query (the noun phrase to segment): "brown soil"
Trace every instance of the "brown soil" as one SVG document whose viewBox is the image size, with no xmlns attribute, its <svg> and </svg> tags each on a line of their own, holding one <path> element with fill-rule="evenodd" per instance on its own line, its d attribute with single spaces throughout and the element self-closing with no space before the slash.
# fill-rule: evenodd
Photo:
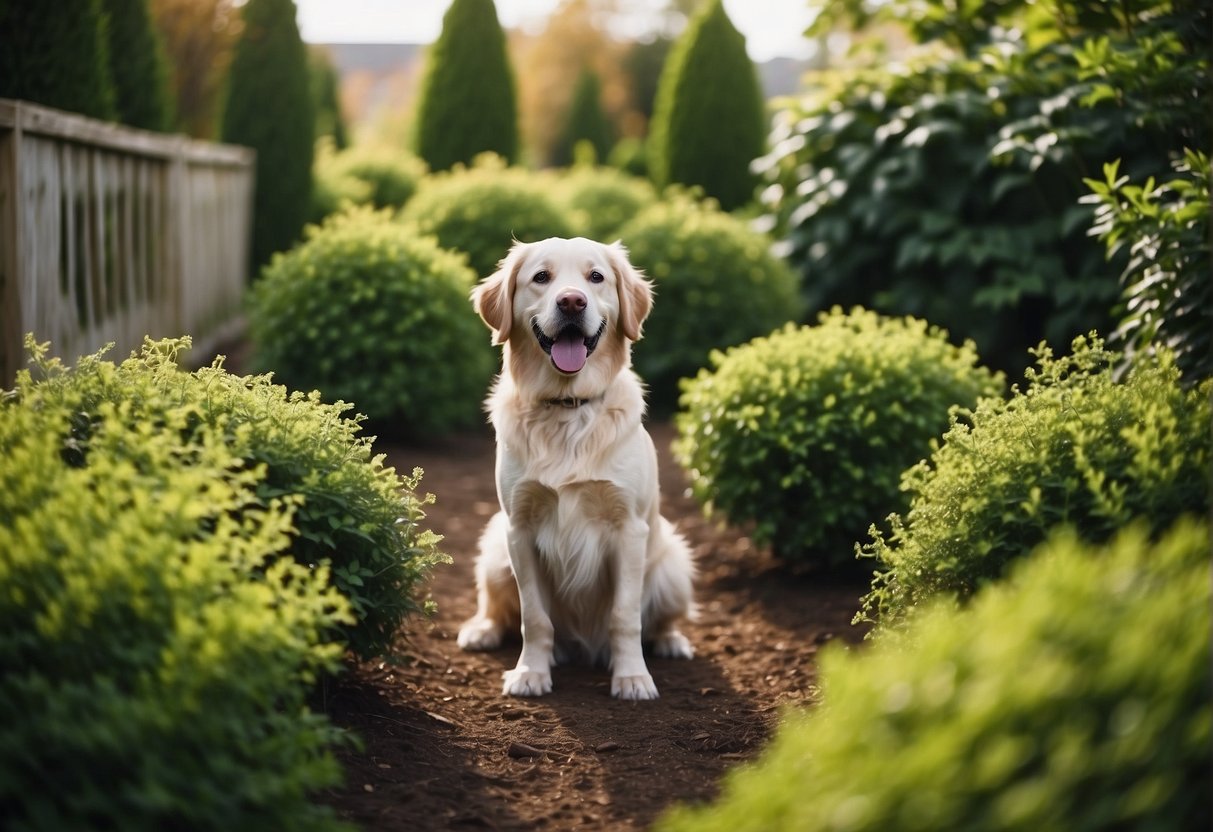
<svg viewBox="0 0 1213 832">
<path fill-rule="evenodd" d="M 697 590 L 701 616 L 685 630 L 698 654 L 690 661 L 650 659 L 649 665 L 662 697 L 655 702 L 625 703 L 610 698 L 608 670 L 566 665 L 554 669 L 554 693 L 539 699 L 504 698 L 499 676 L 517 660 L 517 641 L 489 654 L 463 653 L 454 642 L 460 624 L 474 612 L 473 565 L 479 532 L 496 507 L 493 479 L 493 439 L 485 432 L 425 447 L 382 447 L 398 470 L 425 469 L 422 487 L 440 498 L 429 510 L 428 525 L 445 536 L 443 547 L 455 564 L 434 571 L 430 588 L 440 610 L 433 619 L 413 621 L 399 651 L 408 659 L 402 664 L 373 663 L 356 666 L 330 691 L 327 706 L 333 720 L 362 737 L 363 748 L 340 753 L 347 784 L 323 797 L 342 817 L 368 830 L 523 829 L 645 830 L 673 803 L 705 801 L 717 795 L 722 774 L 759 753 L 786 706 L 809 702 L 813 695 L 817 651 L 835 637 L 855 644 L 863 634 L 849 624 L 865 586 L 858 579 L 792 574 L 740 533 L 708 523 L 686 491 L 686 480 L 669 456 L 671 426 L 650 426 L 661 455 L 664 512 L 692 542 L 701 572 Z"/>
</svg>

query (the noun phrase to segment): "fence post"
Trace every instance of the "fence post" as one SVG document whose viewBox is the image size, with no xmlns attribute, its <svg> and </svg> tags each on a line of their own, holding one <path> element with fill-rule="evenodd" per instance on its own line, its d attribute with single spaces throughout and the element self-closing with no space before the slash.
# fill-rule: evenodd
<svg viewBox="0 0 1213 832">
<path fill-rule="evenodd" d="M 21 104 L 0 102 L 0 389 L 9 386 L 21 366 L 23 353 L 22 304 L 21 288 L 24 284 L 24 267 L 20 253 L 24 230 L 24 220 L 20 208 L 24 186 L 20 162 L 22 138 Z"/>
</svg>

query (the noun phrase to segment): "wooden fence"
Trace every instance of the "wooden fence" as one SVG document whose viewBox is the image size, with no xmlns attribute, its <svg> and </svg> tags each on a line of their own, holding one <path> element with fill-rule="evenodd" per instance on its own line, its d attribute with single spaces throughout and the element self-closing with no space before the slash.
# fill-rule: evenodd
<svg viewBox="0 0 1213 832">
<path fill-rule="evenodd" d="M 25 362 L 24 334 L 31 331 L 39 341 L 52 341 L 52 352 L 70 362 L 113 341 L 112 359 L 122 359 L 142 344 L 144 336 L 161 337 L 187 334 L 194 337 L 193 360 L 208 363 L 218 343 L 237 334 L 248 268 L 253 180 L 253 150 L 126 128 L 19 101 L 0 99 L 0 388 L 7 388 Z"/>
</svg>

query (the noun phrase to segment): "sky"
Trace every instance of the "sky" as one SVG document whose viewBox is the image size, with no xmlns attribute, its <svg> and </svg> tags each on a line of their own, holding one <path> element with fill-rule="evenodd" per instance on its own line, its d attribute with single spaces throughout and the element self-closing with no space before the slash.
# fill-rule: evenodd
<svg viewBox="0 0 1213 832">
<path fill-rule="evenodd" d="M 429 43 L 436 39 L 441 30 L 442 18 L 451 0 L 296 0 L 300 30 L 305 41 L 314 43 L 359 42 L 377 43 L 388 42 Z M 761 62 L 776 57 L 808 58 L 811 47 L 802 35 L 812 18 L 806 0 L 723 0 L 731 21 L 746 38 L 747 50 L 752 60 Z M 541 26 L 545 17 L 559 4 L 559 0 L 495 0 L 499 19 L 504 27 L 531 29 Z M 631 5 L 643 11 L 646 7 L 659 8 L 662 3 L 633 0 Z"/>
</svg>

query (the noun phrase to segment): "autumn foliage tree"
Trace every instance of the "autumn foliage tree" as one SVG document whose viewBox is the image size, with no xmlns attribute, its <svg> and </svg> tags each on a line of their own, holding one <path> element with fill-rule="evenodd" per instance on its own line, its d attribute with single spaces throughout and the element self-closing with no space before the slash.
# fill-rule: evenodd
<svg viewBox="0 0 1213 832">
<path fill-rule="evenodd" d="M 232 49 L 242 26 L 240 11 L 233 0 L 150 0 L 152 17 L 165 49 L 170 69 L 171 98 L 177 103 L 172 128 L 198 138 L 212 139 L 218 136 L 221 94 L 230 63 Z"/>
<path fill-rule="evenodd" d="M 416 114 L 416 151 L 435 170 L 446 170 L 458 163 L 469 163 L 480 152 L 494 152 L 511 162 L 518 158 L 518 138 L 516 96 L 513 76 L 506 51 L 506 42 L 492 0 L 453 0 L 444 17 L 442 33 L 430 49 Z"/>
</svg>

